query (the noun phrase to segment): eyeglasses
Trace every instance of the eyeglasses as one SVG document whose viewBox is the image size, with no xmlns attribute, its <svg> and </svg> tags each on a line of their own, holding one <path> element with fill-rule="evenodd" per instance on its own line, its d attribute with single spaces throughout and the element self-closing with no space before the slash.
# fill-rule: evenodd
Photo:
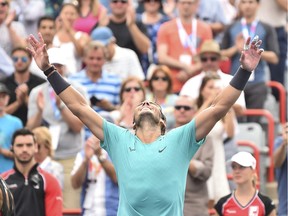
<svg viewBox="0 0 288 216">
<path fill-rule="evenodd" d="M 217 61 L 218 59 L 218 57 L 214 56 L 210 57 L 203 57 L 199 58 L 201 59 L 201 62 L 207 62 L 209 60 L 213 62 Z"/>
<path fill-rule="evenodd" d="M 12 59 L 14 63 L 18 62 L 19 58 L 22 62 L 26 63 L 28 61 L 28 57 L 23 56 L 21 57 L 13 56 Z"/>
<path fill-rule="evenodd" d="M 232 169 L 233 170 L 240 169 L 241 170 L 245 170 L 243 169 L 247 168 L 249 167 L 245 167 L 241 165 L 233 164 L 231 165 Z"/>
<path fill-rule="evenodd" d="M 8 5 L 8 2 L 6 1 L 2 2 L 1 1 L 0 5 L 3 7 Z"/>
<path fill-rule="evenodd" d="M 112 0 L 111 2 L 115 4 L 119 2 L 119 3 L 126 4 L 127 2 L 127 0 Z"/>
<path fill-rule="evenodd" d="M 182 108 L 186 111 L 194 110 L 194 107 L 192 107 L 184 105 L 177 105 L 173 107 L 177 110 L 181 110 Z"/>
<path fill-rule="evenodd" d="M 128 87 L 123 90 L 126 92 L 131 92 L 133 90 L 136 92 L 140 91 L 142 89 L 139 87 Z"/>
<path fill-rule="evenodd" d="M 157 81 L 159 80 L 166 81 L 168 81 L 168 78 L 166 77 L 160 77 L 156 76 L 151 79 Z"/>
</svg>

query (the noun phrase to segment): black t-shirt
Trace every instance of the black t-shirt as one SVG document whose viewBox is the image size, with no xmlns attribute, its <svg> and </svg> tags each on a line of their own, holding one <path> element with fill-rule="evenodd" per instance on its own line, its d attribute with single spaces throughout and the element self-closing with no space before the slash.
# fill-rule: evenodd
<svg viewBox="0 0 288 216">
<path fill-rule="evenodd" d="M 4 83 L 9 90 L 10 92 L 10 97 L 8 105 L 16 101 L 16 95 L 15 91 L 18 86 L 18 85 L 15 81 L 14 72 L 13 74 L 1 80 L 0 81 L 2 83 Z M 27 121 L 28 106 L 25 104 L 24 104 L 20 106 L 12 115 L 17 117 L 20 118 L 23 124 L 23 126 L 25 126 Z M 35 87 L 45 82 L 46 80 L 43 79 L 38 76 L 34 75 L 35 74 L 30 73 L 30 77 L 27 83 L 26 83 L 29 89 L 28 92 L 30 95 L 31 90 Z"/>
<path fill-rule="evenodd" d="M 118 46 L 131 49 L 136 52 L 137 55 L 140 61 L 141 53 L 137 48 L 134 42 L 131 34 L 126 24 L 126 19 L 124 22 L 120 23 L 116 23 L 111 20 L 110 20 L 108 25 L 106 26 L 109 27 L 111 29 L 116 39 L 116 43 Z M 146 28 L 144 24 L 140 21 L 138 20 L 135 22 L 140 31 L 146 35 L 148 37 Z"/>
</svg>

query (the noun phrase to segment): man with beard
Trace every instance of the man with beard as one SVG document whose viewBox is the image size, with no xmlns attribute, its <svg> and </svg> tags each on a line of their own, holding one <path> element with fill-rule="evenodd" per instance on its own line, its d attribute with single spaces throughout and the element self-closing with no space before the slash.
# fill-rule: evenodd
<svg viewBox="0 0 288 216">
<path fill-rule="evenodd" d="M 31 55 L 24 47 L 19 47 L 12 50 L 12 58 L 15 70 L 13 74 L 1 80 L 0 82 L 5 84 L 8 89 L 11 93 L 8 105 L 6 108 L 6 113 L 10 114 L 17 117 L 21 119 L 23 125 L 26 125 L 27 117 L 27 110 L 28 98 L 31 90 L 36 86 L 45 82 L 45 80 L 37 76 L 30 73 L 29 68 L 32 60 Z"/>
<path fill-rule="evenodd" d="M 256 36 L 250 44 L 250 38 L 245 42 L 240 61 L 241 66 L 227 87 L 215 98 L 210 107 L 200 112 L 188 123 L 180 127 L 174 129 L 165 134 L 166 124 L 166 120 L 160 106 L 153 102 L 145 101 L 141 103 L 135 108 L 134 115 L 133 129 L 135 129 L 135 134 L 126 129 L 108 122 L 92 109 L 83 96 L 76 91 L 57 71 L 49 62 L 48 56 L 43 39 L 39 33 L 39 41 L 31 34 L 28 39 L 30 47 L 28 48 L 35 60 L 37 64 L 44 72 L 54 90 L 71 111 L 82 121 L 101 142 L 101 147 L 107 151 L 112 161 L 116 171 L 120 194 L 119 202 L 118 215 L 124 216 L 129 215 L 183 216 L 184 197 L 186 180 L 189 164 L 193 156 L 205 140 L 206 136 L 218 121 L 223 118 L 237 100 L 249 79 L 251 73 L 257 66 L 260 60 L 263 49 L 259 49 L 262 41 Z"/>
<path fill-rule="evenodd" d="M 13 195 L 15 203 L 16 215 L 19 216 L 35 215 L 40 216 L 58 216 L 62 215 L 62 196 L 61 189 L 57 180 L 50 174 L 41 169 L 36 162 L 33 155 L 39 150 L 33 133 L 27 129 L 20 129 L 13 134 L 12 143 L 12 150 L 14 153 L 14 168 L 2 174 L 3 179 L 4 179 Z"/>
</svg>

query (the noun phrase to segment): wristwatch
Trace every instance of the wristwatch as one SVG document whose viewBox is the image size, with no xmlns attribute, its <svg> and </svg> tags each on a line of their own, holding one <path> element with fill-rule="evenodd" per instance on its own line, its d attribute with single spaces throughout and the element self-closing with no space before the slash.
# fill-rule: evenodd
<svg viewBox="0 0 288 216">
<path fill-rule="evenodd" d="M 100 163 L 102 163 L 107 160 L 107 155 L 105 154 L 100 154 L 102 155 L 98 156 L 98 159 Z"/>
</svg>

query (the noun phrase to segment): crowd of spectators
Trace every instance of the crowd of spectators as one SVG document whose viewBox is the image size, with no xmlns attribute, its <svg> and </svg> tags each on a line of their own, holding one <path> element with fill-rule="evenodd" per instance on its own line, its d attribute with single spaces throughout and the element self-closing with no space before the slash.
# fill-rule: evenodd
<svg viewBox="0 0 288 216">
<path fill-rule="evenodd" d="M 285 86 L 285 75 L 287 79 L 287 7 L 285 0 L 271 1 L 247 0 L 165 0 L 63 0 L 0 0 L 0 173 L 8 183 L 8 187 L 12 185 L 14 171 L 29 175 L 28 179 L 33 179 L 37 174 L 37 183 L 42 187 L 42 181 L 55 177 L 58 181 L 50 180 L 61 188 L 63 199 L 63 208 L 81 208 L 83 215 L 117 215 L 118 191 L 116 172 L 108 154 L 100 148 L 100 142 L 64 104 L 55 93 L 41 70 L 37 66 L 27 48 L 26 38 L 30 34 L 40 37 L 45 41 L 50 63 L 84 96 L 94 110 L 101 114 L 105 119 L 129 130 L 134 133 L 133 109 L 145 99 L 157 102 L 161 106 L 166 117 L 166 124 L 163 129 L 171 130 L 187 123 L 200 111 L 208 107 L 222 88 L 228 85 L 239 64 L 239 59 L 245 40 L 249 37 L 260 36 L 264 50 L 261 61 L 249 81 L 244 92 L 226 116 L 218 122 L 207 138 L 206 143 L 196 154 L 189 167 L 184 209 L 184 216 L 192 216 L 192 208 L 208 212 L 222 197 L 231 193 L 236 186 L 228 183 L 227 176 L 233 169 L 226 163 L 237 151 L 237 141 L 235 137 L 238 131 L 238 121 L 246 108 L 263 109 L 269 93 L 279 100 L 278 92 L 270 90 L 265 83 L 271 80 L 279 82 Z M 13 146 L 12 136 L 16 130 L 19 137 L 35 134 L 35 149 L 28 145 L 34 158 L 30 163 L 31 174 L 26 170 L 20 150 L 18 157 L 12 150 L 20 145 Z M 282 201 L 287 199 L 287 193 L 283 194 L 285 186 L 282 176 L 279 193 L 281 197 L 279 216 L 288 215 Z M 276 145 L 287 153 L 287 136 L 281 139 Z M 15 197 L 16 210 L 28 215 Z M 287 154 L 281 162 L 275 159 L 278 168 L 286 158 L 286 192 L 287 190 Z M 260 117 L 252 117 L 247 121 L 260 122 Z M 43 212 L 41 200 L 37 200 L 38 210 Z M 17 131 L 24 127 L 29 131 Z M 57 191 L 56 201 L 61 194 Z M 216 208 L 219 214 L 219 202 Z M 30 187 L 35 190 L 36 184 Z"/>
</svg>

